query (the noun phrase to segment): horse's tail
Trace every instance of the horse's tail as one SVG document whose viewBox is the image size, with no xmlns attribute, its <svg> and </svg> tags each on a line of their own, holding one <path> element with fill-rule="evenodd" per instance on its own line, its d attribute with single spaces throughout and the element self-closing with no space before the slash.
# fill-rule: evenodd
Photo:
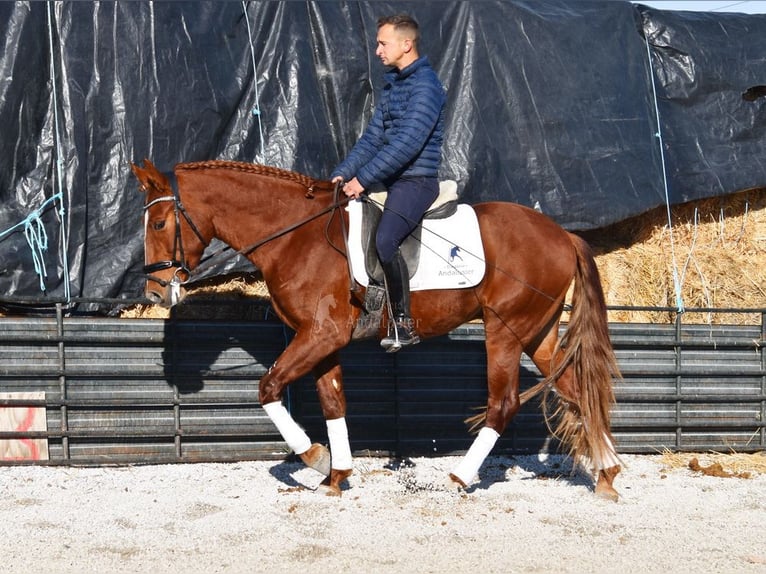
<svg viewBox="0 0 766 574">
<path fill-rule="evenodd" d="M 610 427 L 610 410 L 614 402 L 613 382 L 621 376 L 609 335 L 606 304 L 599 273 L 593 254 L 588 244 L 578 236 L 570 234 L 577 260 L 572 299 L 572 308 L 567 328 L 558 344 L 563 354 L 558 352 L 557 367 L 544 382 L 543 408 L 548 421 L 548 404 L 552 384 L 571 365 L 574 386 L 578 395 L 576 405 L 557 394 L 552 416 L 556 423 L 553 432 L 576 461 L 588 459 L 595 464 L 616 459 Z"/>
</svg>

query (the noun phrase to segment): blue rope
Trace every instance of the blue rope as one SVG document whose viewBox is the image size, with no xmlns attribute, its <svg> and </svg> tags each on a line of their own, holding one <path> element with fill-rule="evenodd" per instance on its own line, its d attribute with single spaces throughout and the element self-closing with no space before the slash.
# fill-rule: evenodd
<svg viewBox="0 0 766 574">
<path fill-rule="evenodd" d="M 0 234 L 0 241 L 7 236 L 18 229 L 23 227 L 26 240 L 31 250 L 35 271 L 39 277 L 41 291 L 45 291 L 45 285 L 44 280 L 47 276 L 43 256 L 48 247 L 48 238 L 47 233 L 41 219 L 42 213 L 48 205 L 57 200 L 61 199 L 61 195 L 57 194 L 46 200 L 38 209 L 32 212 L 23 220 Z"/>
<path fill-rule="evenodd" d="M 39 277 L 41 292 L 46 290 L 44 279 L 47 277 L 44 260 L 44 255 L 48 247 L 48 236 L 41 219 L 42 212 L 52 203 L 56 201 L 60 202 L 58 213 L 60 218 L 61 256 L 63 271 L 64 291 L 67 303 L 71 301 L 70 277 L 68 258 L 69 237 L 66 224 L 65 197 L 63 186 L 64 177 L 63 162 L 61 155 L 61 135 L 58 109 L 57 84 L 55 70 L 54 29 L 54 17 L 55 3 L 49 1 L 46 6 L 47 12 L 48 34 L 54 128 L 54 150 L 56 172 L 54 178 L 54 183 L 57 193 L 46 200 L 23 220 L 0 234 L 0 241 L 11 233 L 23 227 L 25 237 L 32 253 L 35 271 Z"/>
<path fill-rule="evenodd" d="M 669 195 L 669 190 L 662 134 L 654 71 L 647 33 L 644 33 L 648 59 L 649 63 L 653 97 L 657 124 L 657 131 L 655 135 L 659 142 L 659 146 L 661 157 L 662 171 L 669 232 L 670 232 L 671 253 L 673 269 L 673 278 L 676 301 L 676 308 L 679 313 L 683 313 L 685 309 L 682 295 L 681 284 L 678 273 L 678 268 L 676 258 Z"/>
<path fill-rule="evenodd" d="M 45 266 L 44 255 L 48 248 L 48 235 L 41 218 L 42 214 L 50 204 L 59 201 L 60 205 L 58 212 L 60 219 L 61 241 L 61 251 L 63 270 L 64 289 L 67 302 L 71 300 L 69 277 L 69 268 L 67 251 L 68 237 L 66 226 L 63 185 L 63 162 L 60 156 L 60 135 L 55 70 L 55 54 L 53 40 L 53 2 L 47 2 L 48 35 L 54 119 L 54 131 L 55 139 L 54 152 L 56 156 L 56 185 L 58 192 L 46 200 L 23 220 L 0 234 L 1 241 L 16 230 L 23 228 L 25 237 L 31 251 L 35 271 L 39 278 L 40 290 L 46 291 L 45 281 L 47 274 Z"/>
</svg>

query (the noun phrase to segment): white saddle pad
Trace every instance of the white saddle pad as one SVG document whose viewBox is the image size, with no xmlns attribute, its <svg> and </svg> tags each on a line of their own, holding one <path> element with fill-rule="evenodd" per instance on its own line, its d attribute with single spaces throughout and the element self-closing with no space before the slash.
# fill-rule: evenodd
<svg viewBox="0 0 766 574">
<path fill-rule="evenodd" d="M 410 291 L 434 289 L 451 289 L 473 287 L 481 281 L 485 272 L 485 261 L 477 217 L 472 207 L 466 204 L 459 204 L 455 214 L 445 219 L 424 219 L 421 237 L 420 258 L 417 271 L 410 281 Z M 349 214 L 349 254 L 355 281 L 366 287 L 369 281 L 366 269 L 361 237 L 362 231 L 362 200 L 350 201 L 346 209 Z"/>
</svg>

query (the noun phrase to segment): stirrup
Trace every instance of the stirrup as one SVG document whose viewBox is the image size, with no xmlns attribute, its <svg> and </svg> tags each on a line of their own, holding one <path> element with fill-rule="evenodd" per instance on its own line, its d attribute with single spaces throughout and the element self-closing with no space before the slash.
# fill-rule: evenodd
<svg viewBox="0 0 766 574">
<path fill-rule="evenodd" d="M 380 345 L 389 353 L 397 352 L 403 347 L 417 344 L 421 341 L 414 329 L 414 321 L 408 317 L 397 317 L 389 326 L 387 336 L 381 340 Z"/>
</svg>

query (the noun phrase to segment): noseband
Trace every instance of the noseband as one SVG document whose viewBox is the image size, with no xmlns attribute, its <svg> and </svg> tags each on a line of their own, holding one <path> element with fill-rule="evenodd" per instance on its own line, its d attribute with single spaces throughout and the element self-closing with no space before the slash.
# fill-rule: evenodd
<svg viewBox="0 0 766 574">
<path fill-rule="evenodd" d="M 180 219 L 181 215 L 205 247 L 210 243 L 205 239 L 186 211 L 174 186 L 173 187 L 173 195 L 160 197 L 151 201 L 144 206 L 145 212 L 157 203 L 169 201 L 173 202 L 175 225 L 174 243 L 172 255 L 173 259 L 159 261 L 143 266 L 143 272 L 149 280 L 153 281 L 164 287 L 171 285 L 176 288 L 188 282 L 191 276 L 191 270 L 187 263 L 181 233 Z M 173 277 L 169 282 L 153 275 L 158 271 L 168 269 L 176 267 Z M 182 280 L 179 276 L 179 272 L 186 274 L 186 279 Z"/>
</svg>

